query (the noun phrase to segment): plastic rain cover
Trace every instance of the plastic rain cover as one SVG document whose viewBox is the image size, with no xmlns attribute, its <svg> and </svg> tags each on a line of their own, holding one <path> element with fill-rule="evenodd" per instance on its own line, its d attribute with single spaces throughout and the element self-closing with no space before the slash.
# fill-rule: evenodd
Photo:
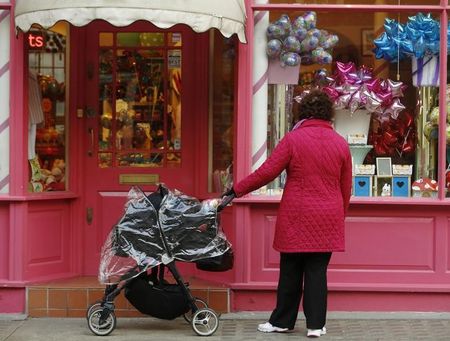
<svg viewBox="0 0 450 341">
<path fill-rule="evenodd" d="M 147 196 L 138 187 L 134 187 L 129 190 L 123 216 L 108 235 L 102 248 L 99 272 L 99 281 L 104 284 L 114 284 L 132 278 L 149 269 L 162 263 L 164 257 L 169 260 L 173 258 L 183 261 L 191 261 L 223 255 L 231 246 L 220 226 L 217 211 L 218 199 L 205 200 L 201 202 L 197 199 L 186 195 L 178 191 L 165 190 L 159 210 L 155 208 Z"/>
</svg>

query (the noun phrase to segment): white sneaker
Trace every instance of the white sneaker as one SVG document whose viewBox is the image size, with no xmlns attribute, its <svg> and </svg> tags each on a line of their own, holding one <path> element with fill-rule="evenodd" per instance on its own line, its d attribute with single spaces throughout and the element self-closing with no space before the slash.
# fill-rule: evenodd
<svg viewBox="0 0 450 341">
<path fill-rule="evenodd" d="M 316 338 L 314 337 L 319 337 L 326 334 L 326 328 L 324 327 L 321 329 L 308 329 L 307 332 L 307 337 Z"/>
<path fill-rule="evenodd" d="M 259 324 L 257 330 L 263 332 L 267 333 L 278 332 L 282 333 L 288 331 L 288 328 L 282 328 L 274 326 L 269 322 L 264 322 L 266 323 Z"/>
</svg>

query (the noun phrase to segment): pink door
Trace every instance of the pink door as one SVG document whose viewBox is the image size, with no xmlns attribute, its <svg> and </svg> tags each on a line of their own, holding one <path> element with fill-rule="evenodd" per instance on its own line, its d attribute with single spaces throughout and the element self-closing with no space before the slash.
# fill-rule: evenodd
<svg viewBox="0 0 450 341">
<path fill-rule="evenodd" d="M 147 192 L 156 188 L 155 184 L 161 182 L 171 188 L 175 188 L 194 195 L 195 186 L 194 166 L 203 151 L 195 145 L 196 134 L 207 133 L 201 127 L 206 117 L 207 102 L 195 99 L 206 98 L 206 85 L 197 74 L 205 73 L 207 66 L 194 63 L 195 44 L 201 44 L 208 36 L 195 34 L 184 26 L 161 30 L 148 23 L 138 23 L 126 28 L 115 28 L 105 23 L 96 23 L 87 27 L 86 61 L 86 84 L 77 86 L 84 87 L 86 107 L 84 114 L 84 134 L 86 149 L 83 162 L 84 174 L 86 226 L 85 241 L 85 268 L 87 274 L 96 274 L 98 269 L 99 253 L 106 235 L 121 216 L 126 193 L 134 185 L 138 185 Z M 196 70 L 196 64 L 205 71 Z"/>
</svg>

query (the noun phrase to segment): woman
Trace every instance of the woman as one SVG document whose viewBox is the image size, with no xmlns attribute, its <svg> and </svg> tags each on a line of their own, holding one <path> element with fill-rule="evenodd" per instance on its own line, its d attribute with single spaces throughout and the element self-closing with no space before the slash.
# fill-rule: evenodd
<svg viewBox="0 0 450 341">
<path fill-rule="evenodd" d="M 285 332 L 294 329 L 301 298 L 303 293 L 303 310 L 306 318 L 307 336 L 318 337 L 326 333 L 327 287 L 326 271 L 333 251 L 344 251 L 344 220 L 349 204 L 352 180 L 352 159 L 347 142 L 333 130 L 331 121 L 334 115 L 333 104 L 325 93 L 315 90 L 304 97 L 299 106 L 299 122 L 279 143 L 268 158 L 258 169 L 236 184 L 223 196 L 240 197 L 274 180 L 285 169 L 287 173 L 287 178 L 277 217 L 273 247 L 280 252 L 280 269 L 277 293 L 277 302 L 268 322 L 259 325 L 258 330 L 264 332 Z"/>
</svg>

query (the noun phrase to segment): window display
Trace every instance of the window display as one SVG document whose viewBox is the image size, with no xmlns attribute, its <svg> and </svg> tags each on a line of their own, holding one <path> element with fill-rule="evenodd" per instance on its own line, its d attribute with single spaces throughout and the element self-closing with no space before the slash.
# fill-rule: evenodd
<svg viewBox="0 0 450 341">
<path fill-rule="evenodd" d="M 235 68 L 236 58 L 237 42 L 233 37 L 229 38 L 224 38 L 218 31 L 214 31 L 210 34 L 214 37 L 210 47 L 211 56 L 210 60 L 212 73 L 210 78 L 211 80 L 210 89 L 212 101 L 211 102 L 210 118 L 211 126 L 210 141 L 209 166 L 210 172 L 209 191 L 221 193 L 232 187 L 233 171 L 233 146 L 234 138 L 233 133 L 234 111 Z"/>
<path fill-rule="evenodd" d="M 66 164 L 66 130 L 67 125 L 66 112 L 66 95 L 65 91 L 66 77 L 66 26 L 62 24 L 54 27 L 50 30 L 42 30 L 32 29 L 26 36 L 26 43 L 28 54 L 28 111 L 29 115 L 28 156 L 31 171 L 29 186 L 30 192 L 57 191 L 66 190 L 66 178 L 65 174 Z"/>
<path fill-rule="evenodd" d="M 100 168 L 111 167 L 178 167 L 181 163 L 182 148 L 181 139 L 181 94 L 182 88 L 181 57 L 181 34 L 172 33 L 121 32 L 123 33 L 100 33 L 99 40 L 100 47 L 99 60 L 99 113 L 100 111 L 98 142 L 98 164 Z"/>
<path fill-rule="evenodd" d="M 272 11 L 269 16 L 270 20 L 265 29 L 267 38 L 266 55 L 259 58 L 269 58 L 268 115 L 268 139 L 269 155 L 274 146 L 272 142 L 284 136 L 281 126 L 273 130 L 279 111 L 272 108 L 287 107 L 286 115 L 289 129 L 296 121 L 296 106 L 299 101 L 314 88 L 323 89 L 334 103 L 336 113 L 334 123 L 335 130 L 343 136 L 349 144 L 353 160 L 354 174 L 353 196 L 406 197 L 437 198 L 438 168 L 439 77 L 440 23 L 431 13 L 406 13 L 396 14 L 394 19 L 382 13 L 356 13 L 351 21 L 341 22 L 339 13 L 309 11 L 286 13 Z M 286 69 L 298 75 L 298 82 L 292 86 L 286 79 L 285 89 L 280 93 L 280 82 L 272 82 L 271 75 L 275 73 L 287 75 Z M 283 186 L 282 178 L 271 185 L 269 193 L 279 193 Z M 293 93 L 293 105 L 288 107 Z M 449 113 L 446 124 L 450 126 Z M 449 159 L 446 163 L 450 170 Z"/>
</svg>

